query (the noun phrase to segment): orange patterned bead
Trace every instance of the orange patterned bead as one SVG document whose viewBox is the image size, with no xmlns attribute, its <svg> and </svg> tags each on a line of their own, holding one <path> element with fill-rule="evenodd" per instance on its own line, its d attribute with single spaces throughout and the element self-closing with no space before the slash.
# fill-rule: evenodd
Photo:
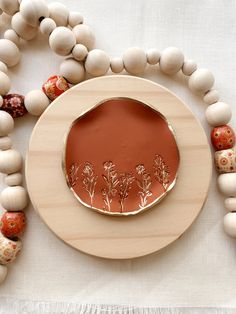
<svg viewBox="0 0 236 314">
<path fill-rule="evenodd" d="M 24 213 L 25 212 L 6 212 L 2 215 L 0 223 L 0 228 L 2 233 L 5 237 L 12 238 L 18 237 L 21 233 L 22 234 L 26 226 L 26 217 Z"/>
<path fill-rule="evenodd" d="M 68 82 L 61 76 L 52 76 L 43 84 L 42 89 L 49 99 L 53 101 L 54 100 L 63 93 L 70 88 Z"/>
<path fill-rule="evenodd" d="M 224 126 L 218 126 L 213 129 L 211 133 L 211 139 L 213 147 L 218 151 L 219 150 L 223 150 L 232 148 L 235 144 L 235 134 L 233 130 L 230 126 L 226 125 L 222 125 Z"/>
</svg>

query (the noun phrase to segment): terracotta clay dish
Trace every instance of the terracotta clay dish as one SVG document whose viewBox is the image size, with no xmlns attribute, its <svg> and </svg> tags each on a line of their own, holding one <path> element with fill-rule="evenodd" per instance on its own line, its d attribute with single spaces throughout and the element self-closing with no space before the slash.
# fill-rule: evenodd
<svg viewBox="0 0 236 314">
<path fill-rule="evenodd" d="M 178 148 L 172 128 L 162 114 L 147 104 L 128 98 L 113 98 L 98 104 L 75 120 L 66 136 L 65 149 L 63 156 L 63 166 L 67 183 L 75 196 L 83 205 L 104 214 L 121 216 L 133 215 L 143 211 L 158 203 L 175 185 L 180 160 Z"/>
</svg>

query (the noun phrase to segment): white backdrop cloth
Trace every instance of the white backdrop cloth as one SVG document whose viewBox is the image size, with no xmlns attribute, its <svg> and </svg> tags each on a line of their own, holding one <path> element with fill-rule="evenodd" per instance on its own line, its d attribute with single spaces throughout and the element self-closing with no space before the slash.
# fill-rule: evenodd
<svg viewBox="0 0 236 314">
<path fill-rule="evenodd" d="M 147 313 L 150 306 L 150 313 L 206 313 L 236 313 L 236 242 L 225 235 L 222 229 L 222 219 L 224 214 L 223 199 L 217 191 L 214 173 L 208 199 L 198 219 L 188 231 L 179 240 L 159 253 L 133 260 L 115 261 L 101 259 L 85 255 L 69 247 L 58 239 L 42 222 L 31 206 L 27 209 L 28 227 L 23 239 L 24 250 L 15 263 L 10 266 L 8 278 L 0 288 L 0 313 L 132 313 Z M 187 58 L 195 59 L 200 67 L 206 67 L 213 71 L 216 78 L 216 88 L 221 92 L 221 99 L 232 106 L 234 117 L 231 124 L 236 128 L 236 79 L 236 0 L 214 0 L 203 1 L 195 0 L 130 0 L 122 1 L 112 0 L 60 0 L 71 10 L 79 10 L 85 16 L 85 22 L 94 28 L 97 40 L 96 47 L 104 49 L 112 56 L 120 56 L 125 49 L 131 46 L 139 46 L 145 49 L 155 47 L 161 50 L 169 46 L 177 46 L 183 50 Z M 51 75 L 59 73 L 59 65 L 62 59 L 51 52 L 46 41 L 41 35 L 34 40 L 22 46 L 22 62 L 10 72 L 13 84 L 12 91 L 24 94 L 31 89 L 40 88 L 43 82 Z M 176 93 L 193 111 L 200 120 L 208 135 L 210 130 L 204 119 L 204 111 L 206 107 L 200 99 L 189 92 L 185 81 L 179 77 L 173 79 L 160 74 L 156 69 L 150 69 L 145 76 L 163 85 Z M 25 154 L 30 134 L 36 120 L 30 116 L 18 119 L 13 137 L 15 147 Z M 7 18 L 0 17 L 0 31 L 4 31 Z M 4 187 L 1 176 L 0 189 Z M 204 311 L 195 307 L 209 308 Z M 117 307 L 103 305 L 116 305 Z"/>
</svg>

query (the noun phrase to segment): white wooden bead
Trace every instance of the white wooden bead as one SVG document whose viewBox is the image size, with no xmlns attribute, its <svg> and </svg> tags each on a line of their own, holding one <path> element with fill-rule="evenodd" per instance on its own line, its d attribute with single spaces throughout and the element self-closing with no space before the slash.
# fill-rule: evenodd
<svg viewBox="0 0 236 314">
<path fill-rule="evenodd" d="M 49 37 L 50 35 L 56 27 L 56 24 L 54 20 L 50 18 L 45 18 L 45 20 L 44 18 L 40 24 L 40 29 L 41 33 Z"/>
<path fill-rule="evenodd" d="M 12 131 L 14 128 L 14 121 L 11 115 L 8 113 L 2 110 L 0 110 L 0 136 L 5 136 L 12 132 Z M 1 75 L 1 71 L 0 73 Z"/>
<path fill-rule="evenodd" d="M 179 48 L 174 47 L 170 47 L 168 48 L 167 48 L 162 52 L 160 60 L 160 68 L 162 72 L 169 75 L 173 75 L 177 73 L 182 67 L 184 63 L 184 56 L 182 52 Z"/>
<path fill-rule="evenodd" d="M 219 126 L 227 124 L 230 120 L 232 116 L 232 112 L 230 106 L 227 104 L 223 102 L 217 102 L 211 105 L 207 108 L 205 113 L 208 124 L 214 127 L 217 126 Z"/>
<path fill-rule="evenodd" d="M 15 65 L 19 63 L 20 59 L 20 52 L 18 48 L 14 43 L 9 40 L 5 39 L 0 39 L 0 61 L 1 61 L 7 65 L 9 67 L 15 66 Z"/>
<path fill-rule="evenodd" d="M 227 173 L 219 175 L 218 180 L 218 185 L 221 192 L 225 195 L 229 197 L 233 197 L 236 196 L 236 173 Z"/>
<path fill-rule="evenodd" d="M 69 22 L 70 27 L 74 28 L 77 25 L 82 24 L 84 19 L 83 18 L 82 14 L 78 12 L 74 11 L 73 11 L 69 13 L 68 24 Z"/>
<path fill-rule="evenodd" d="M 112 72 L 117 73 L 119 73 L 123 71 L 124 70 L 124 66 L 123 59 L 121 58 L 113 58 L 112 60 L 111 58 L 110 65 Z"/>
<path fill-rule="evenodd" d="M 233 211 L 235 211 L 236 213 L 236 197 L 231 197 L 226 199 L 225 198 L 224 205 L 226 210 L 230 212 Z"/>
<path fill-rule="evenodd" d="M 124 66 L 127 72 L 135 75 L 136 74 L 140 74 L 144 71 L 147 64 L 147 60 L 145 52 L 140 48 L 138 47 L 132 47 L 130 48 L 129 48 L 124 52 L 123 57 Z"/>
<path fill-rule="evenodd" d="M 18 0 L 0 0 L 0 6 L 3 11 L 9 15 L 14 15 L 18 10 L 19 12 L 19 4 Z"/>
<path fill-rule="evenodd" d="M 0 172 L 1 172 L 5 174 L 11 174 L 20 171 L 22 167 L 22 158 L 21 154 L 17 151 L 13 149 L 9 149 L 9 150 L 0 151 Z"/>
<path fill-rule="evenodd" d="M 4 101 L 2 96 L 0 94 L 0 108 L 2 106 Z"/>
<path fill-rule="evenodd" d="M 219 101 L 220 97 L 219 92 L 217 90 L 213 89 L 209 91 L 208 91 L 205 95 L 203 99 L 206 104 L 209 105 L 210 105 Z"/>
<path fill-rule="evenodd" d="M 189 79 L 189 87 L 192 92 L 199 94 L 203 94 L 210 90 L 214 84 L 214 77 L 212 73 L 212 72 L 207 69 L 197 69 L 197 70 L 193 72 Z"/>
<path fill-rule="evenodd" d="M 59 2 L 53 2 L 48 5 L 50 19 L 51 17 L 55 22 L 57 26 L 67 26 L 68 24 L 69 11 L 67 7 L 63 4 Z"/>
<path fill-rule="evenodd" d="M 224 216 L 223 224 L 224 230 L 226 233 L 228 235 L 234 238 L 236 237 L 236 213 L 229 213 Z"/>
<path fill-rule="evenodd" d="M 50 101 L 43 91 L 39 90 L 33 90 L 31 91 L 25 95 L 24 103 L 27 110 L 30 114 L 36 116 L 40 116 L 50 104 Z"/>
<path fill-rule="evenodd" d="M 6 136 L 2 137 L 0 137 L 0 150 L 7 150 L 11 148 L 12 146 L 12 141 L 10 137 Z"/>
<path fill-rule="evenodd" d="M 5 63 L 1 61 L 0 62 L 0 71 L 5 73 L 6 75 L 8 71 L 8 69 Z M 1 107 L 1 103 L 0 105 Z"/>
<path fill-rule="evenodd" d="M 0 265 L 0 285 L 3 283 L 6 278 L 8 271 L 7 266 L 3 265 Z"/>
<path fill-rule="evenodd" d="M 82 61 L 86 58 L 88 54 L 88 50 L 87 49 L 84 45 L 80 44 L 76 44 L 73 49 L 72 52 L 73 57 L 78 61 Z"/>
<path fill-rule="evenodd" d="M 8 29 L 10 30 L 6 30 L 4 34 L 4 38 L 9 40 L 13 42 L 14 44 L 19 45 L 20 39 L 20 37 L 18 35 L 13 29 Z"/>
<path fill-rule="evenodd" d="M 57 27 L 51 34 L 49 38 L 49 43 L 52 50 L 56 53 L 63 56 L 69 55 L 71 52 L 76 43 L 76 39 L 74 33 L 69 29 L 65 27 L 61 26 L 59 27 Z"/>
<path fill-rule="evenodd" d="M 83 45 L 89 50 L 91 50 L 93 47 L 95 43 L 95 38 L 94 34 L 92 30 L 88 25 L 81 24 L 76 26 L 72 30 L 76 38 L 76 42 Z"/>
<path fill-rule="evenodd" d="M 8 76 L 4 72 L 0 72 L 0 95 L 6 95 L 9 91 L 11 87 L 11 82 Z"/>
<path fill-rule="evenodd" d="M 18 35 L 18 36 L 27 41 L 31 40 L 36 37 L 36 36 L 38 33 L 38 28 L 28 24 L 26 22 L 22 16 L 21 13 L 17 12 L 12 18 L 11 24 L 12 28 Z"/>
<path fill-rule="evenodd" d="M 3 208 L 7 210 L 8 211 L 20 211 L 27 207 L 28 202 L 28 198 L 26 190 L 21 186 L 11 186 L 6 188 L 1 192 L 0 197 L 0 202 Z"/>
<path fill-rule="evenodd" d="M 38 26 L 40 22 L 43 18 L 49 17 L 49 12 L 47 4 L 44 0 L 22 0 L 20 6 L 20 12 L 27 23 L 33 26 Z"/>
<path fill-rule="evenodd" d="M 110 66 L 110 60 L 108 55 L 102 50 L 98 49 L 94 49 L 89 52 L 87 58 L 85 62 L 85 68 L 87 72 L 88 73 L 93 76 L 101 76 L 106 74 Z"/>
<path fill-rule="evenodd" d="M 197 65 L 195 61 L 191 60 L 187 60 L 185 61 L 184 62 L 184 63 L 182 67 L 182 71 L 184 75 L 189 76 L 195 71 L 196 71 L 197 67 Z"/>
<path fill-rule="evenodd" d="M 20 173 L 12 173 L 14 174 L 7 175 L 5 178 L 5 184 L 9 186 L 17 186 L 22 184 L 23 178 L 22 174 Z"/>
<path fill-rule="evenodd" d="M 159 50 L 155 49 L 149 49 L 146 54 L 147 56 L 147 61 L 150 65 L 154 65 L 158 64 L 158 63 L 160 59 L 161 54 L 160 54 Z"/>
<path fill-rule="evenodd" d="M 83 63 L 77 61 L 71 58 L 69 58 L 61 63 L 60 68 L 60 75 L 64 77 L 69 83 L 73 84 L 77 84 L 82 81 L 83 81 L 85 76 L 85 72 Z"/>
</svg>

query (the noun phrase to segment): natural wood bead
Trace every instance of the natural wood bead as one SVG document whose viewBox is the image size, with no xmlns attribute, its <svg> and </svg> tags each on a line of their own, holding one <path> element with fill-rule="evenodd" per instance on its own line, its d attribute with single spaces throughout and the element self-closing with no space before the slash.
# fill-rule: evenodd
<svg viewBox="0 0 236 314">
<path fill-rule="evenodd" d="M 195 71 L 196 71 L 197 67 L 197 65 L 195 61 L 191 60 L 187 60 L 185 61 L 184 62 L 184 63 L 182 67 L 182 71 L 184 75 L 189 76 Z"/>
<path fill-rule="evenodd" d="M 94 34 L 92 30 L 88 25 L 81 24 L 76 26 L 72 29 L 72 30 L 76 38 L 76 42 L 83 45 L 89 50 L 91 50 L 93 47 L 95 43 L 95 38 Z"/>
<path fill-rule="evenodd" d="M 6 278 L 8 271 L 7 266 L 3 265 L 0 265 L 0 285 L 3 283 Z"/>
<path fill-rule="evenodd" d="M 83 18 L 82 14 L 78 12 L 74 11 L 73 11 L 69 13 L 68 24 L 69 22 L 70 27 L 74 28 L 77 25 L 82 24 L 84 19 Z"/>
<path fill-rule="evenodd" d="M 76 44 L 73 49 L 72 52 L 73 58 L 77 60 L 78 61 L 82 61 L 86 58 L 88 54 L 88 50 L 87 49 L 84 45 L 80 44 Z"/>
<path fill-rule="evenodd" d="M 26 22 L 27 23 L 33 26 L 38 26 L 40 22 L 43 18 L 45 18 L 49 17 L 49 12 L 47 4 L 44 0 L 22 0 L 20 4 L 20 12 Z"/>
<path fill-rule="evenodd" d="M 160 54 L 159 50 L 155 49 L 149 49 L 146 54 L 147 56 L 147 62 L 151 65 L 155 65 L 159 62 L 161 54 Z"/>
<path fill-rule="evenodd" d="M 6 75 L 8 71 L 8 69 L 5 63 L 1 61 L 0 62 L 0 72 L 4 72 Z"/>
<path fill-rule="evenodd" d="M 76 39 L 72 31 L 65 27 L 61 26 L 54 29 L 49 38 L 49 43 L 52 50 L 56 53 L 63 56 L 66 56 L 70 54 L 72 50 L 76 43 Z"/>
<path fill-rule="evenodd" d="M 36 37 L 36 36 L 38 33 L 38 28 L 28 24 L 26 22 L 22 16 L 20 12 L 17 12 L 12 18 L 11 24 L 12 28 L 18 35 L 18 36 L 27 41 L 31 40 Z"/>
<path fill-rule="evenodd" d="M 138 47 L 131 47 L 124 52 L 123 56 L 123 60 L 124 66 L 127 72 L 135 75 L 136 74 L 140 74 L 144 71 L 147 64 L 147 60 L 145 52 L 140 48 Z"/>
<path fill-rule="evenodd" d="M 6 95 L 9 91 L 11 87 L 11 82 L 8 76 L 8 75 L 3 72 L 0 72 L 0 94 L 1 96 Z"/>
<path fill-rule="evenodd" d="M 110 63 L 111 71 L 114 73 L 119 73 L 123 71 L 124 70 L 124 66 L 123 59 L 121 58 L 114 58 L 112 59 L 111 59 Z"/>
<path fill-rule="evenodd" d="M 197 69 L 197 70 L 193 72 L 189 79 L 189 87 L 192 92 L 199 94 L 203 94 L 210 90 L 214 84 L 214 77 L 212 73 L 209 70 L 205 69 Z"/>
<path fill-rule="evenodd" d="M 219 175 L 218 180 L 218 185 L 221 192 L 225 195 L 229 197 L 233 197 L 236 196 L 236 173 L 227 173 Z"/>
<path fill-rule="evenodd" d="M 11 41 L 18 46 L 20 42 L 20 38 L 16 32 L 12 29 L 7 29 L 9 30 L 6 30 L 4 34 L 4 38 L 9 40 Z"/>
<path fill-rule="evenodd" d="M 2 110 L 0 110 L 0 136 L 5 136 L 12 132 L 14 128 L 14 121 L 10 114 Z"/>
<path fill-rule="evenodd" d="M 0 39 L 0 61 L 1 61 L 7 65 L 9 67 L 15 66 L 15 65 L 19 63 L 20 59 L 20 52 L 18 48 L 14 43 L 9 40 L 5 39 Z"/>
<path fill-rule="evenodd" d="M 40 116 L 50 104 L 50 100 L 49 99 L 42 90 L 33 90 L 31 91 L 25 95 L 24 103 L 27 110 L 30 114 L 36 116 Z"/>
<path fill-rule="evenodd" d="M 73 84 L 77 84 L 82 81 L 84 80 L 85 75 L 85 71 L 83 63 L 77 61 L 71 58 L 69 58 L 61 63 L 60 68 L 60 73 L 69 83 Z"/>
<path fill-rule="evenodd" d="M 23 178 L 22 174 L 20 173 L 12 173 L 14 174 L 10 174 L 5 177 L 5 184 L 9 186 L 17 186 L 22 184 Z"/>
<path fill-rule="evenodd" d="M 231 197 L 226 199 L 225 198 L 224 205 L 226 210 L 230 212 L 231 212 L 235 211 L 236 213 L 236 197 Z"/>
<path fill-rule="evenodd" d="M 211 90 L 209 90 L 205 95 L 203 99 L 204 102 L 208 105 L 214 104 L 215 103 L 219 101 L 220 97 L 219 92 L 217 90 L 213 89 Z"/>
<path fill-rule="evenodd" d="M 227 104 L 223 102 L 217 102 L 211 105 L 206 109 L 206 113 L 205 113 L 208 124 L 212 126 L 218 126 L 226 124 L 230 121 L 232 116 L 232 112 L 230 106 Z"/>
<path fill-rule="evenodd" d="M 56 24 L 54 20 L 50 18 L 45 18 L 45 20 L 44 18 L 40 24 L 40 30 L 42 34 L 47 36 L 49 37 L 50 35 L 56 27 Z"/>
<path fill-rule="evenodd" d="M 106 74 L 110 66 L 110 61 L 109 57 L 105 51 L 98 49 L 94 49 L 89 52 L 87 58 L 85 62 L 85 68 L 87 72 L 88 73 L 93 76 L 102 76 Z"/>
<path fill-rule="evenodd" d="M 22 248 L 22 244 L 20 240 L 18 239 L 14 240 L 14 241 L 7 238 L 0 234 L 0 264 L 5 265 L 6 265 L 14 261 L 21 250 Z"/>
<path fill-rule="evenodd" d="M 28 202 L 28 198 L 26 190 L 23 187 L 19 186 L 11 186 L 6 188 L 1 192 L 0 197 L 0 202 L 3 208 L 4 208 L 8 211 L 20 211 L 27 207 Z"/>
<path fill-rule="evenodd" d="M 7 14 L 10 15 L 14 15 L 18 10 L 19 12 L 19 4 L 18 0 L 0 0 L 0 6 L 2 10 L 3 11 Z"/>
<path fill-rule="evenodd" d="M 63 4 L 59 2 L 53 2 L 48 5 L 50 19 L 51 17 L 55 22 L 57 26 L 67 26 L 68 24 L 69 11 L 67 7 Z"/>
<path fill-rule="evenodd" d="M 22 158 L 21 154 L 17 151 L 13 149 L 8 149 L 10 150 L 0 151 L 0 172 L 1 172 L 5 174 L 11 174 L 20 171 L 22 167 Z"/>
<path fill-rule="evenodd" d="M 7 150 L 11 148 L 12 146 L 12 141 L 10 137 L 6 136 L 2 137 L 0 137 L 0 150 Z"/>
<path fill-rule="evenodd" d="M 184 63 L 184 56 L 182 52 L 179 48 L 173 47 L 168 47 L 170 48 L 166 48 L 161 54 L 160 63 L 160 67 L 161 71 L 165 73 L 165 74 L 172 75 L 176 74 L 182 67 Z"/>
<path fill-rule="evenodd" d="M 235 238 L 236 236 L 236 213 L 229 213 L 224 216 L 223 225 L 225 233 L 231 237 Z"/>
</svg>

